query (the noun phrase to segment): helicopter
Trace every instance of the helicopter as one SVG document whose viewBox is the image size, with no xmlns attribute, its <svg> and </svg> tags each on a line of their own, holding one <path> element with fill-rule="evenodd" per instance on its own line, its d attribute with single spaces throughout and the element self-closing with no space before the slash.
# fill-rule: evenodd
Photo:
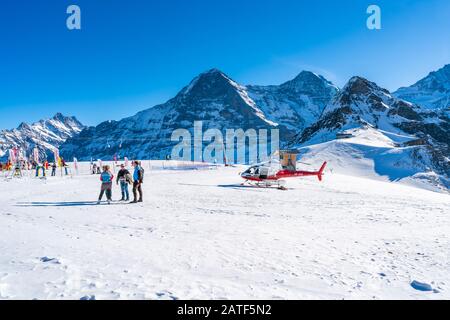
<svg viewBox="0 0 450 320">
<path fill-rule="evenodd" d="M 316 176 L 321 182 L 328 162 L 324 162 L 318 171 L 307 171 L 297 170 L 296 163 L 297 165 L 297 156 L 299 152 L 294 150 L 280 150 L 273 155 L 270 161 L 249 167 L 246 171 L 240 174 L 245 181 L 242 185 L 248 184 L 252 186 L 261 187 L 266 187 L 266 188 L 274 186 L 281 190 L 287 190 L 286 185 L 286 181 L 283 179 L 311 176 Z M 279 160 L 275 159 L 277 154 L 279 156 Z"/>
</svg>

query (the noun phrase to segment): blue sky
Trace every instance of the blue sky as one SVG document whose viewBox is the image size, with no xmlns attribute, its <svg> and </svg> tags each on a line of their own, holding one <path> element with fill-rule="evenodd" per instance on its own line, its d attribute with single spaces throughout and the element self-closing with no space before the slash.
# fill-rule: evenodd
<svg viewBox="0 0 450 320">
<path fill-rule="evenodd" d="M 29 122 L 51 116 L 58 111 L 76 116 L 85 124 L 94 125 L 104 120 L 123 118 L 171 98 L 199 72 L 215 67 L 220 69 L 242 84 L 279 84 L 292 78 L 302 70 L 310 70 L 320 73 L 341 87 L 353 75 L 364 76 L 391 90 L 414 83 L 432 71 L 450 63 L 450 1 L 446 0 L 316 0 L 312 1 L 288 0 L 150 0 L 5 0 L 0 3 L 0 113 L 0 128 L 13 128 L 23 121 Z M 371 4 L 380 5 L 382 12 L 382 31 L 371 31 L 366 28 L 366 9 Z M 69 31 L 66 27 L 66 8 L 71 4 L 79 5 L 82 13 L 82 31 Z"/>
</svg>

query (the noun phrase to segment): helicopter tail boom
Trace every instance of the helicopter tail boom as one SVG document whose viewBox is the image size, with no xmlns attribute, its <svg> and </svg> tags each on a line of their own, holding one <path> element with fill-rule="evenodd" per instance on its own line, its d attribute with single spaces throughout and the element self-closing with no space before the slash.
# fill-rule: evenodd
<svg viewBox="0 0 450 320">
<path fill-rule="evenodd" d="M 322 166 L 319 171 L 317 176 L 318 176 L 319 181 L 322 181 L 323 179 L 323 174 L 325 169 L 327 165 L 327 162 L 324 162 Z"/>
</svg>

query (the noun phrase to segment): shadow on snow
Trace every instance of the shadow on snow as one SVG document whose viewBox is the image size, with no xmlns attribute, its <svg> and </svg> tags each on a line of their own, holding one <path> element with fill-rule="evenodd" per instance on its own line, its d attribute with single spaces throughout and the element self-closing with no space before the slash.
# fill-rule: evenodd
<svg viewBox="0 0 450 320">
<path fill-rule="evenodd" d="M 73 207 L 86 206 L 90 206 L 109 205 L 105 202 L 102 202 L 98 205 L 97 201 L 82 201 L 78 202 L 20 202 L 15 205 L 18 207 Z M 118 204 L 120 203 L 115 203 L 113 201 L 110 205 Z"/>
</svg>

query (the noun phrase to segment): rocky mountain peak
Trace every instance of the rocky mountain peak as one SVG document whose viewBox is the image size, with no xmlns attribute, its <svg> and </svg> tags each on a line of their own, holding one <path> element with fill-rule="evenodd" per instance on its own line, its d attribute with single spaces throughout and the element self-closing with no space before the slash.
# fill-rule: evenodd
<svg viewBox="0 0 450 320">
<path fill-rule="evenodd" d="M 62 113 L 59 112 L 55 114 L 52 119 L 64 122 L 65 121 L 67 117 L 62 114 Z"/>
<path fill-rule="evenodd" d="M 373 92 L 376 91 L 382 91 L 383 89 L 373 82 L 370 81 L 364 78 L 359 76 L 354 76 L 356 77 L 352 77 L 344 87 L 342 91 L 343 93 L 353 95 L 368 95 Z"/>
<path fill-rule="evenodd" d="M 450 106 L 450 64 L 448 64 L 436 71 L 431 72 L 424 78 L 409 87 L 402 87 L 393 94 L 397 97 L 412 102 L 429 109 L 444 109 Z"/>
<path fill-rule="evenodd" d="M 30 130 L 31 128 L 32 127 L 28 124 L 24 122 L 22 122 L 17 128 L 17 130 L 21 131 L 24 130 Z"/>
<path fill-rule="evenodd" d="M 328 90 L 333 94 L 337 93 L 339 89 L 329 81 L 324 78 L 324 77 L 312 72 L 308 71 L 303 71 L 293 79 L 284 83 L 280 87 L 283 89 L 292 90 L 299 93 L 311 93 Z"/>
<path fill-rule="evenodd" d="M 14 130 L 4 130 L 0 132 L 0 143 L 1 141 L 3 151 L 14 146 L 17 146 L 23 149 L 29 154 L 34 147 L 38 146 L 42 154 L 50 152 L 56 147 L 58 147 L 68 138 L 72 137 L 80 132 L 85 127 L 74 117 L 65 116 L 61 113 L 58 113 L 50 119 L 44 119 L 31 124 L 23 122 Z"/>
<path fill-rule="evenodd" d="M 229 77 L 224 73 L 217 69 L 212 69 L 201 74 L 192 80 L 190 84 L 182 90 L 181 94 L 185 96 L 215 96 L 220 95 L 224 93 L 232 87 L 236 87 L 236 83 Z"/>
</svg>

